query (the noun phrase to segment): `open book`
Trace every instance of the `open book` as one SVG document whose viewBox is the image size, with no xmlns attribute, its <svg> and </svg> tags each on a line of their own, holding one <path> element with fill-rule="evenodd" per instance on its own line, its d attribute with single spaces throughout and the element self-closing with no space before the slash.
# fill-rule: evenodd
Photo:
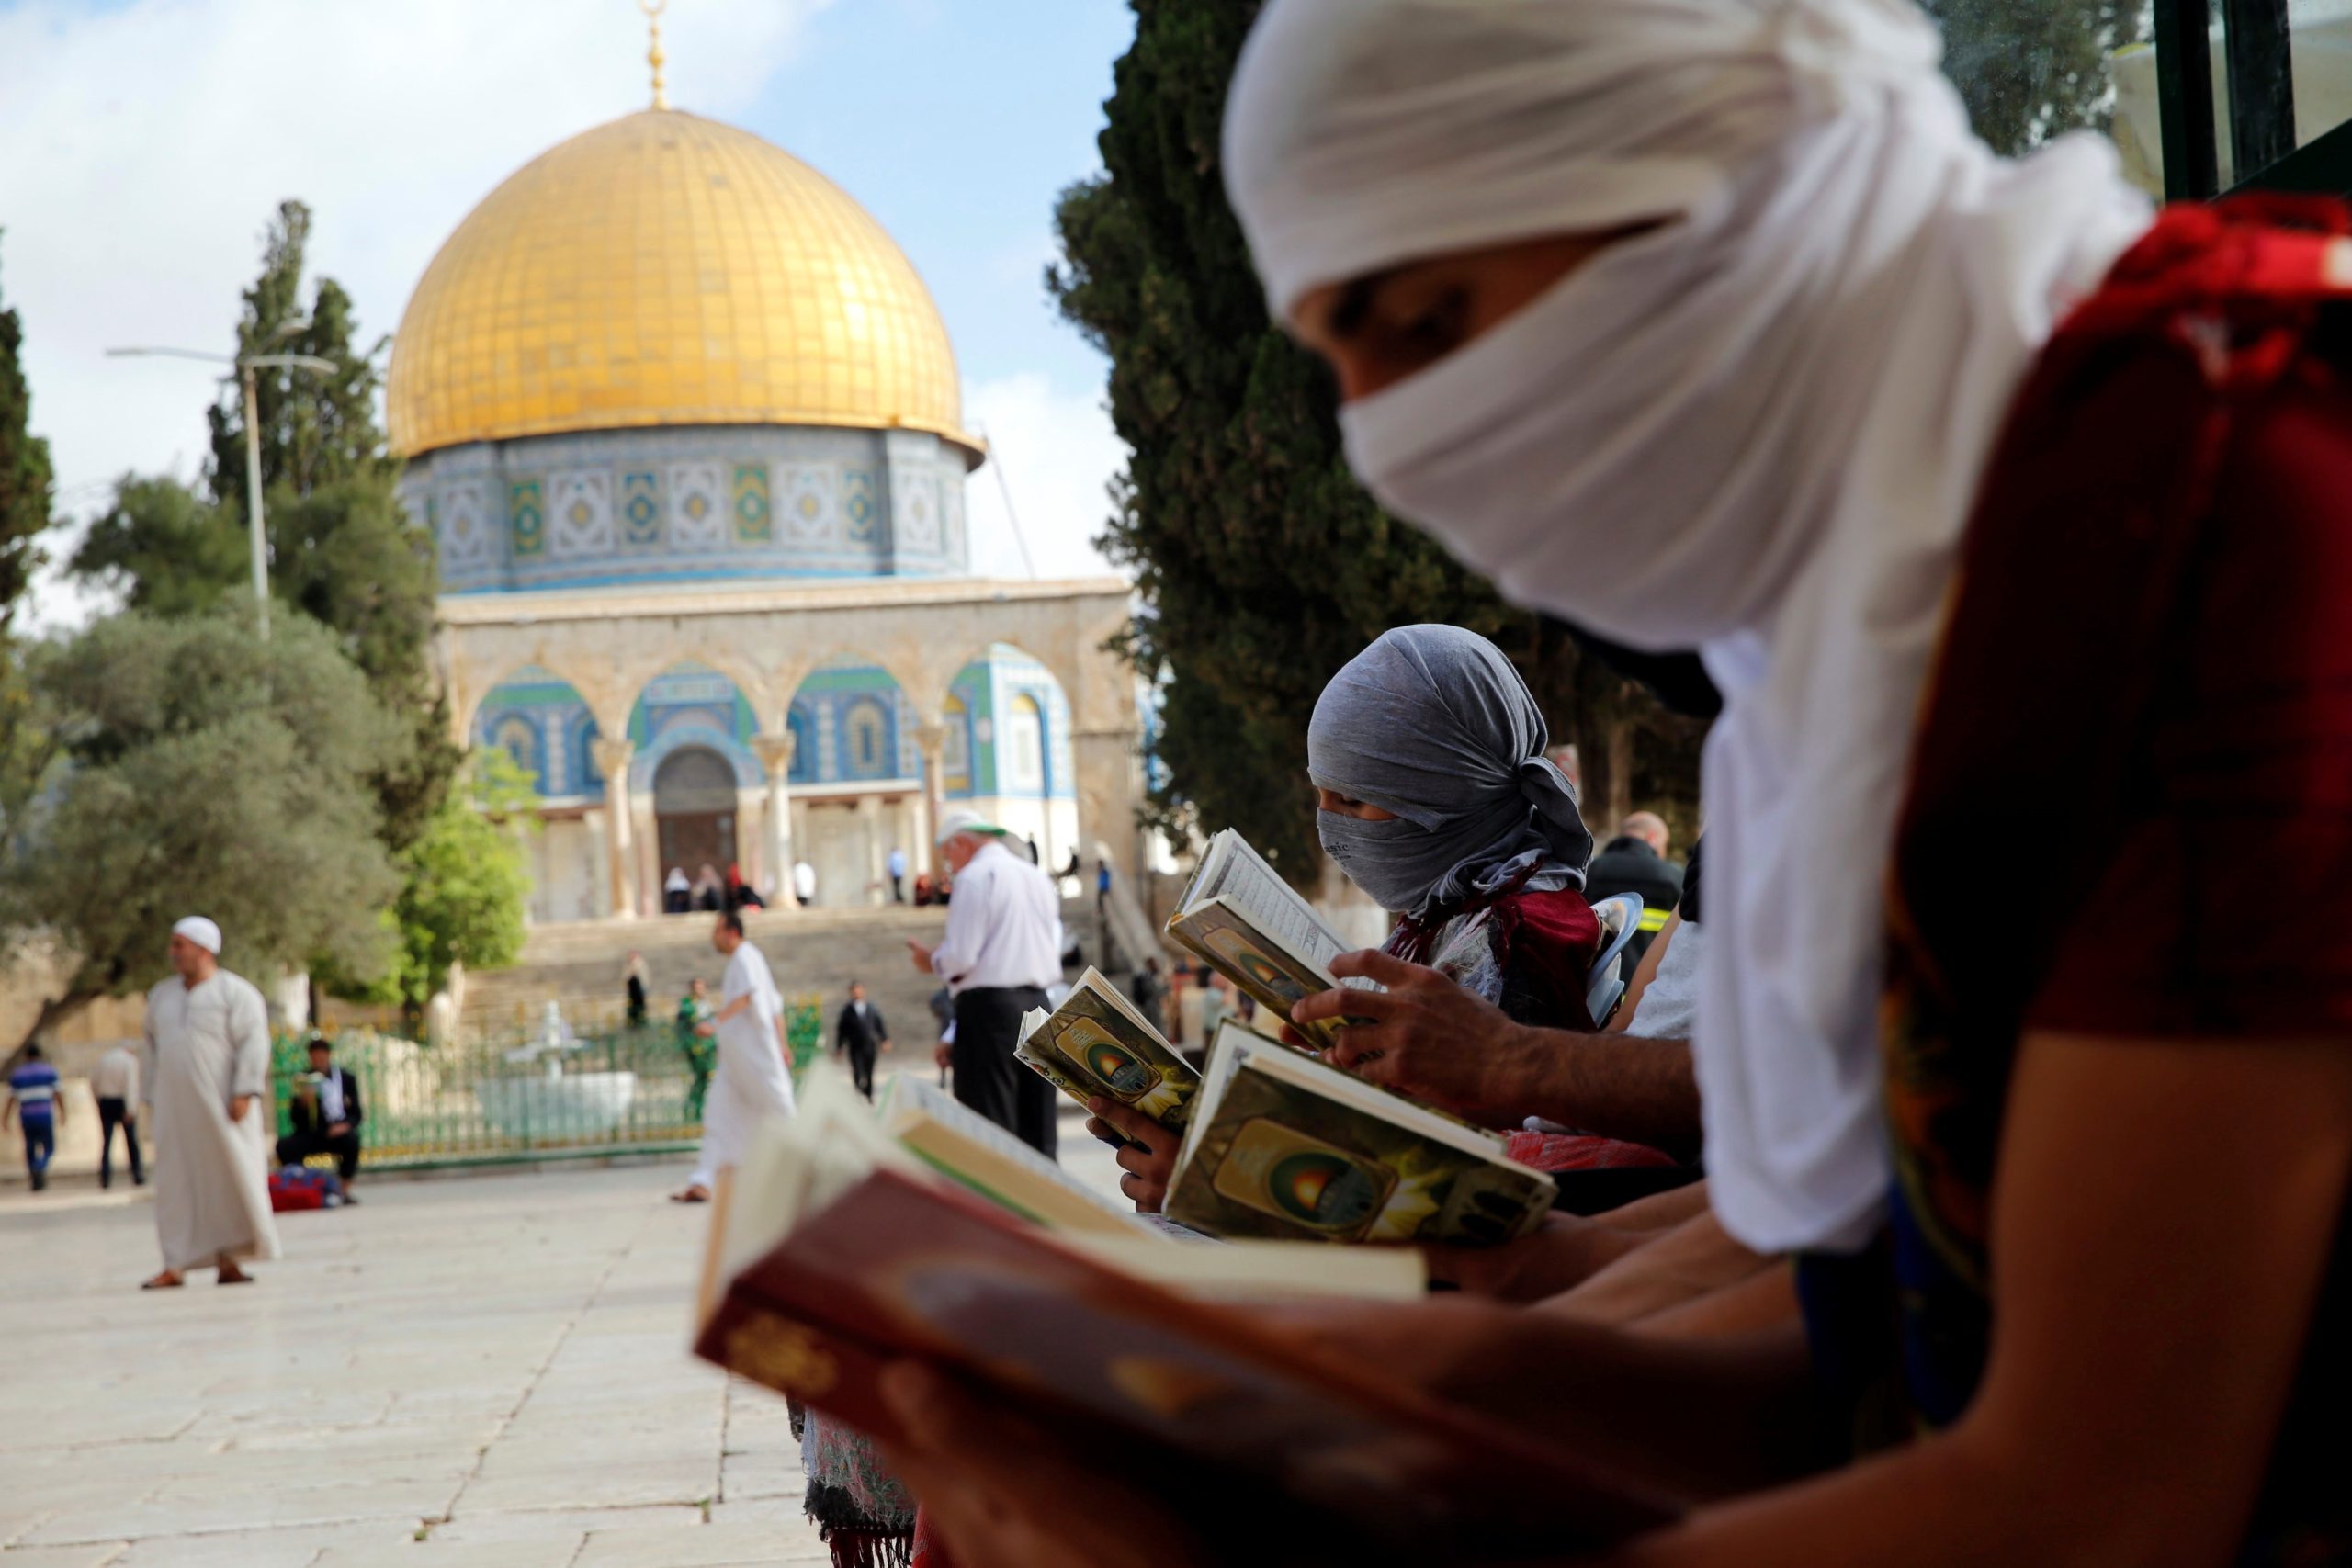
<svg viewBox="0 0 2352 1568">
<path fill-rule="evenodd" d="M 1182 1132 L 1202 1077 L 1096 969 L 1089 968 L 1061 1004 L 1049 1014 L 1038 1010 L 1023 1017 L 1015 1058 L 1081 1103 L 1097 1097 L 1114 1099 L 1138 1111 L 1171 1132 Z"/>
<path fill-rule="evenodd" d="M 1402 1249 L 1186 1245 L 1157 1236 L 1096 1237 L 1035 1226 L 894 1154 L 895 1141 L 819 1083 L 800 1118 L 763 1128 L 713 1224 L 713 1301 L 697 1336 L 696 1353 L 888 1442 L 904 1436 L 877 1382 L 888 1361 L 919 1359 L 982 1386 L 983 1396 L 1077 1443 L 1120 1455 L 1130 1472 L 1221 1510 L 1253 1510 L 1331 1541 L 1416 1545 L 1449 1557 L 1595 1544 L 1673 1517 L 1683 1500 L 1548 1441 L 1447 1405 L 1377 1366 L 1357 1363 L 1235 1303 L 1337 1291 L 1390 1300 L 1418 1289 L 1419 1256 Z"/>
<path fill-rule="evenodd" d="M 1550 1176 L 1506 1157 L 1500 1139 L 1227 1021 L 1218 1031 L 1165 1204 L 1168 1217 L 1220 1237 L 1269 1237 L 1306 1241 L 1496 1244 L 1521 1235 L 1542 1220 L 1555 1194 Z"/>
<path fill-rule="evenodd" d="M 1341 982 L 1329 974 L 1329 962 L 1349 949 L 1315 911 L 1237 831 L 1227 829 L 1213 836 L 1167 924 L 1169 935 L 1287 1021 L 1295 1002 L 1342 984 L 1377 990 L 1375 983 L 1359 978 Z M 1307 1026 L 1301 1032 L 1325 1043 L 1340 1025 L 1337 1021 Z"/>
</svg>

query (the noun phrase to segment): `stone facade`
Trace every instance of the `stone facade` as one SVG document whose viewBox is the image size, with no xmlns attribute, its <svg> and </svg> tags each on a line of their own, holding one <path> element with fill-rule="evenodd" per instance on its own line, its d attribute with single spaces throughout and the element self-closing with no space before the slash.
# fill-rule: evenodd
<svg viewBox="0 0 2352 1568">
<path fill-rule="evenodd" d="M 753 884 L 781 888 L 797 859 L 818 869 L 820 904 L 861 904 L 877 897 L 888 849 L 904 848 L 914 871 L 930 867 L 930 827 L 945 799 L 969 803 L 1058 863 L 1103 852 L 1129 874 L 1140 869 L 1141 725 L 1134 680 L 1104 645 L 1127 621 L 1129 590 L 1123 581 L 1005 582 L 881 576 L 846 582 L 734 582 L 446 596 L 440 652 L 460 739 L 506 747 L 540 780 L 551 820 L 532 847 L 537 919 L 562 920 L 654 913 L 669 865 L 680 863 L 681 813 L 662 808 L 691 788 L 695 822 L 718 822 Z M 691 753 L 724 772 L 690 786 L 669 764 Z"/>
</svg>

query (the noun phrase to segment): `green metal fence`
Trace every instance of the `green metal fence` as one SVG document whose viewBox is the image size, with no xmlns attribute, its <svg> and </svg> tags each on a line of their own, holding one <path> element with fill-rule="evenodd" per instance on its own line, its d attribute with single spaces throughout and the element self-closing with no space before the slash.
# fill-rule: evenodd
<svg viewBox="0 0 2352 1568">
<path fill-rule="evenodd" d="M 692 1148 L 699 1139 L 703 1100 L 713 1062 L 710 1043 L 668 1022 L 632 1025 L 592 1022 L 470 1035 L 459 1041 L 430 1044 L 370 1030 L 345 1030 L 334 1038 L 334 1060 L 357 1078 L 365 1116 L 362 1131 L 364 1168 L 410 1168 L 663 1152 Z M 279 1132 L 291 1132 L 289 1103 L 309 1066 L 303 1038 L 282 1034 L 273 1044 L 273 1086 Z M 821 1046 L 821 998 L 802 995 L 786 1000 L 786 1028 L 796 1081 Z"/>
</svg>

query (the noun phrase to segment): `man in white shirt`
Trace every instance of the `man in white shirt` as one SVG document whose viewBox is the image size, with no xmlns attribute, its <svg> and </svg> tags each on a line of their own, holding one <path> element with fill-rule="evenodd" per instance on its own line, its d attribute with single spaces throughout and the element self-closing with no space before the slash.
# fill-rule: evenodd
<svg viewBox="0 0 2352 1568">
<path fill-rule="evenodd" d="M 121 1130 L 134 1185 L 144 1185 L 142 1153 L 139 1139 L 136 1108 L 141 1100 L 138 1058 L 127 1045 L 118 1044 L 103 1055 L 91 1074 L 91 1088 L 97 1103 L 102 1140 L 99 1176 L 102 1189 L 111 1187 L 113 1138 L 118 1125 Z"/>
<path fill-rule="evenodd" d="M 1004 846 L 1004 830 L 966 808 L 943 813 L 938 843 L 955 881 L 945 935 L 934 949 L 909 941 L 916 970 L 945 979 L 954 998 L 954 1043 L 942 1046 L 958 1100 L 1050 1156 L 1057 1153 L 1056 1091 L 1046 1080 L 1016 1064 L 1012 1055 L 1023 1013 L 1046 1005 L 1046 988 L 1061 978 L 1062 931 L 1057 892 L 1046 872 Z"/>
<path fill-rule="evenodd" d="M 817 890 L 817 874 L 812 864 L 805 860 L 795 863 L 792 869 L 792 889 L 797 901 L 804 907 L 813 904 Z"/>
<path fill-rule="evenodd" d="M 887 865 L 893 903 L 902 904 L 906 902 L 904 881 L 908 867 L 908 858 L 902 847 L 894 846 L 888 853 Z"/>
<path fill-rule="evenodd" d="M 698 1163 L 687 1187 L 673 1197 L 682 1202 L 707 1201 L 719 1171 L 738 1166 L 759 1122 L 768 1116 L 790 1117 L 795 1111 L 794 1093 L 786 1065 L 781 999 L 763 953 L 746 939 L 741 913 L 727 910 L 718 916 L 712 931 L 712 947 L 728 959 L 718 1008 L 696 1032 L 716 1037 L 718 1059 L 705 1105 L 704 1135 Z"/>
</svg>

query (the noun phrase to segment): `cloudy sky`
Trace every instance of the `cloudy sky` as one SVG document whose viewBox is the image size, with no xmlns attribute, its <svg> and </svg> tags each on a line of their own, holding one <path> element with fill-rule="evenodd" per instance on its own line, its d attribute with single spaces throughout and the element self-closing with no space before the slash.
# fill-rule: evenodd
<svg viewBox="0 0 2352 1568">
<path fill-rule="evenodd" d="M 546 147 L 646 102 L 645 26 L 632 0 L 0 0 L 0 298 L 23 316 L 35 429 L 51 439 L 65 510 L 81 516 L 124 471 L 195 474 L 205 457 L 206 368 L 185 361 L 106 359 L 112 344 L 166 344 L 226 351 L 267 216 L 287 197 L 313 207 L 312 270 L 337 277 L 355 296 L 367 338 L 391 332 L 430 255 L 481 196 Z M 989 435 L 1042 576 L 1102 570 L 1089 542 L 1107 509 L 1102 491 L 1123 456 L 1102 409 L 1103 362 L 1057 317 L 1042 289 L 1056 193 L 1097 169 L 1101 105 L 1133 26 L 1124 0 L 670 0 L 663 32 L 673 104 L 751 129 L 816 165 L 865 205 L 902 244 L 937 299 L 958 352 L 969 423 Z M 997 480 L 983 468 L 969 489 L 977 571 L 1022 574 Z M 36 623 L 71 626 L 99 607 L 51 579 L 37 590 Z"/>
</svg>

